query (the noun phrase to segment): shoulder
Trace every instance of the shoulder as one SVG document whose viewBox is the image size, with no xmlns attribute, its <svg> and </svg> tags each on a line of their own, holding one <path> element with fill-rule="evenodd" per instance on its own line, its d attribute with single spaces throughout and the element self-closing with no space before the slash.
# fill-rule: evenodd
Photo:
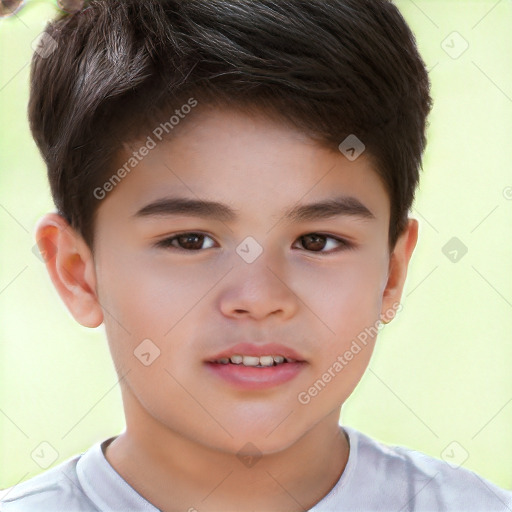
<svg viewBox="0 0 512 512">
<path fill-rule="evenodd" d="M 76 464 L 82 455 L 78 455 L 32 478 L 14 486 L 0 491 L 0 512 L 54 512 L 58 510 L 65 510 L 77 512 L 97 510 L 84 493 L 77 477 Z"/>
<path fill-rule="evenodd" d="M 355 476 L 358 482 L 364 473 L 364 480 L 378 485 L 379 489 L 374 488 L 373 493 L 380 502 L 386 501 L 390 504 L 404 506 L 406 510 L 415 510 L 488 511 L 512 511 L 512 491 L 503 489 L 466 468 L 452 464 L 417 451 L 400 446 L 390 446 L 380 442 L 354 429 L 344 427 L 352 443 L 357 445 L 355 449 L 357 456 Z"/>
</svg>

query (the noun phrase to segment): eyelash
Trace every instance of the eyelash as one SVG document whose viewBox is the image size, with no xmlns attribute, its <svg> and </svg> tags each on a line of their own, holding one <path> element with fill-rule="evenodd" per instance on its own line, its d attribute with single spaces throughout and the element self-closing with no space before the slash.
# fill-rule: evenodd
<svg viewBox="0 0 512 512">
<path fill-rule="evenodd" d="M 181 237 L 188 235 L 197 235 L 207 237 L 213 240 L 212 238 L 205 234 L 200 232 L 183 232 L 164 239 L 154 244 L 156 248 L 170 249 L 174 251 L 185 253 L 202 252 L 202 249 L 195 250 L 179 248 L 172 245 L 173 242 Z M 322 233 L 313 232 L 300 236 L 297 240 L 304 238 L 311 235 L 316 235 L 322 238 L 334 240 L 340 244 L 340 247 L 336 249 L 328 251 L 305 251 L 320 254 L 330 254 L 339 252 L 345 250 L 351 250 L 355 249 L 355 245 L 347 240 Z"/>
</svg>

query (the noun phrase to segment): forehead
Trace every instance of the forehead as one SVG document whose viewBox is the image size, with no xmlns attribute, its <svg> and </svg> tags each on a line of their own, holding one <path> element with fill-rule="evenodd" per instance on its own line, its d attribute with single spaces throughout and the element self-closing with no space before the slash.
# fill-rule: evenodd
<svg viewBox="0 0 512 512">
<path fill-rule="evenodd" d="M 167 197 L 182 197 L 213 200 L 230 206 L 233 211 L 242 212 L 263 219 L 268 212 L 269 218 L 276 218 L 285 210 L 290 211 L 292 206 L 342 197 L 355 199 L 385 223 L 389 221 L 389 199 L 382 181 L 372 166 L 372 162 L 364 153 L 354 161 L 350 161 L 339 151 L 327 149 L 300 131 L 263 115 L 247 114 L 239 110 L 210 108 L 201 110 L 182 123 L 170 139 L 159 140 L 153 133 L 129 144 L 117 156 L 113 170 L 125 168 L 122 180 L 109 192 L 99 210 L 114 207 L 118 213 L 131 218 L 145 206 Z"/>
</svg>

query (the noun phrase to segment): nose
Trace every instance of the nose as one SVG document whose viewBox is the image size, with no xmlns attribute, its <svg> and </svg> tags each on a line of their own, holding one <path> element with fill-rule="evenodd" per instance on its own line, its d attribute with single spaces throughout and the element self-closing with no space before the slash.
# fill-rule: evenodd
<svg viewBox="0 0 512 512">
<path fill-rule="evenodd" d="M 228 281 L 223 290 L 220 300 L 220 308 L 223 314 L 228 317 L 239 318 L 247 317 L 256 320 L 262 320 L 270 316 L 277 316 L 283 320 L 290 318 L 297 312 L 300 302 L 296 292 L 291 285 L 291 279 L 289 274 L 276 264 L 276 260 L 268 257 L 263 253 L 257 260 L 251 263 L 242 262 L 237 264 L 230 273 Z"/>
</svg>

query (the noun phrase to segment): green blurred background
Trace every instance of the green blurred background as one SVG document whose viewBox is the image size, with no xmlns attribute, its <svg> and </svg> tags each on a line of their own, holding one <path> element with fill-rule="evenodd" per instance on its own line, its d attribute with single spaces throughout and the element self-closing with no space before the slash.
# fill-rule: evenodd
<svg viewBox="0 0 512 512">
<path fill-rule="evenodd" d="M 430 73 L 435 104 L 431 115 L 421 183 L 411 215 L 420 221 L 419 243 L 412 257 L 402 302 L 404 310 L 382 330 L 369 370 L 343 408 L 342 422 L 386 443 L 406 446 L 469 468 L 502 487 L 512 489 L 512 247 L 512 142 L 512 0 L 401 0 L 396 3 L 413 30 Z M 48 276 L 44 265 L 34 252 L 34 224 L 45 213 L 54 209 L 46 180 L 45 167 L 30 134 L 26 114 L 31 46 L 58 9 L 52 1 L 29 1 L 17 15 L 0 20 L 0 415 L 0 489 L 17 484 L 44 471 L 32 456 L 43 443 L 49 443 L 55 451 L 53 466 L 124 429 L 122 402 L 103 327 L 89 330 L 76 323 L 61 301 Z"/>
</svg>

